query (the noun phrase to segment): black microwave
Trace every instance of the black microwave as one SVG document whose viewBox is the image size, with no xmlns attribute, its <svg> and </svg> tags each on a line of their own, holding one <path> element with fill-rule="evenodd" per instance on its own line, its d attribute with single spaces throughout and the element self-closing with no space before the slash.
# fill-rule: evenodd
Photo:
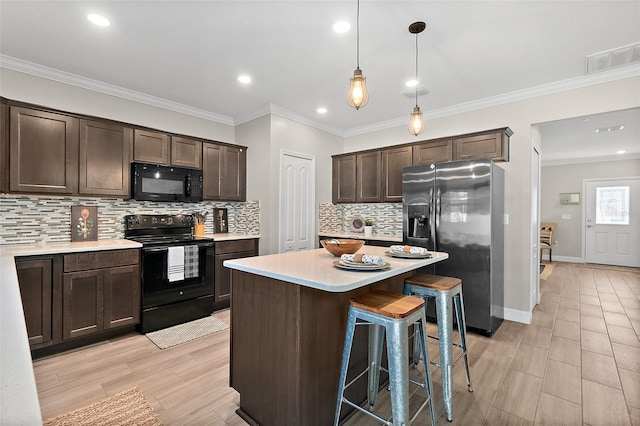
<svg viewBox="0 0 640 426">
<path fill-rule="evenodd" d="M 136 200 L 147 201 L 170 202 L 198 202 L 203 200 L 203 175 L 202 170 L 133 162 L 132 165 L 132 197 Z"/>
</svg>

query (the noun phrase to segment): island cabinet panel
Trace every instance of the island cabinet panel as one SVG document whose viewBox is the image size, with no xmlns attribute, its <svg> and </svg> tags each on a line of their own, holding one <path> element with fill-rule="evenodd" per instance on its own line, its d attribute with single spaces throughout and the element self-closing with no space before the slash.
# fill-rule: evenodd
<svg viewBox="0 0 640 426">
<path fill-rule="evenodd" d="M 226 308 L 230 306 L 231 292 L 231 270 L 223 265 L 223 261 L 255 256 L 259 255 L 258 243 L 259 239 L 242 239 L 244 240 L 223 241 L 215 243 L 215 265 L 214 269 L 215 273 L 214 310 Z"/>
<path fill-rule="evenodd" d="M 246 201 L 246 148 L 209 143 L 203 143 L 203 169 L 204 191 L 203 198 L 207 200 Z"/>
<path fill-rule="evenodd" d="M 509 161 L 509 138 L 512 133 L 510 129 L 506 128 L 495 132 L 465 137 L 457 138 L 453 140 L 453 152 L 454 160 L 466 160 L 488 158 L 497 161 Z"/>
<path fill-rule="evenodd" d="M 341 155 L 333 156 L 332 161 L 333 164 L 332 169 L 332 203 L 339 203 L 356 202 L 356 154 L 350 154 L 348 155 Z"/>
<path fill-rule="evenodd" d="M 403 168 L 412 165 L 412 161 L 413 151 L 411 146 L 404 146 L 402 147 L 386 149 L 381 152 L 382 158 L 382 202 L 401 202 L 403 193 L 402 190 L 402 174 Z"/>
<path fill-rule="evenodd" d="M 12 106 L 10 112 L 10 191 L 15 192 L 38 193 L 71 194 L 77 193 L 78 183 L 78 145 L 79 141 L 78 120 L 69 116 L 25 108 Z"/>
<path fill-rule="evenodd" d="M 30 258 L 26 260 L 16 260 L 16 266 L 29 343 L 32 348 L 46 346 L 53 341 L 52 314 L 53 284 L 53 258 Z"/>
<path fill-rule="evenodd" d="M 381 179 L 382 172 L 381 161 L 382 156 L 380 151 L 371 151 L 357 154 L 357 161 L 356 170 L 357 174 L 356 187 L 356 202 L 360 203 L 373 202 L 379 202 L 382 200 Z"/>
<path fill-rule="evenodd" d="M 134 132 L 134 161 L 138 162 L 151 163 L 166 165 L 170 165 L 170 153 L 169 151 L 170 139 L 169 135 L 163 133 L 136 129 Z"/>
<path fill-rule="evenodd" d="M 132 156 L 133 129 L 109 123 L 80 119 L 79 175 L 79 194 L 119 196 L 127 199 L 130 195 L 130 164 Z"/>
<path fill-rule="evenodd" d="M 333 424 L 343 344 L 350 298 L 377 289 L 401 292 L 404 279 L 414 273 L 409 272 L 348 292 L 327 292 L 245 272 L 232 270 L 231 341 L 230 383 L 240 394 L 239 415 L 253 424 L 270 425 L 303 425 L 308 426 Z M 357 327 L 350 363 L 350 379 L 367 366 L 367 332 L 366 327 Z M 347 390 L 346 397 L 353 401 L 366 401 L 366 379 L 357 382 Z M 341 415 L 343 420 L 354 410 L 344 404 Z"/>
<path fill-rule="evenodd" d="M 175 136 L 171 138 L 171 164 L 176 166 L 194 168 L 200 169 L 202 166 L 202 142 L 198 140 Z"/>
<path fill-rule="evenodd" d="M 423 143 L 419 143 L 413 146 L 413 165 L 419 165 L 435 163 L 453 161 L 453 155 L 452 148 L 453 142 L 451 139 L 431 141 Z"/>
</svg>

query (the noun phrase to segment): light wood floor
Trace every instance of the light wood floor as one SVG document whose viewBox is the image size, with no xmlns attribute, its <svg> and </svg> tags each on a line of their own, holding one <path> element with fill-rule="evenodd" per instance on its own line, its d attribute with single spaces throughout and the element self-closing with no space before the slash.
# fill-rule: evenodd
<svg viewBox="0 0 640 426">
<path fill-rule="evenodd" d="M 552 275 L 541 283 L 542 302 L 534 311 L 532 325 L 527 325 L 506 321 L 491 339 L 472 334 L 468 335 L 474 393 L 467 392 L 463 366 L 459 364 L 454 370 L 454 424 L 467 425 L 485 424 L 494 425 L 560 424 L 573 425 L 640 425 L 640 270 L 627 268 L 605 269 L 577 264 L 556 263 Z M 239 399 L 238 394 L 228 387 L 229 350 L 229 331 L 226 330 L 176 347 L 160 350 L 144 336 L 135 334 L 35 361 L 34 365 L 43 418 L 47 418 L 88 404 L 133 386 L 139 386 L 165 425 L 241 425 L 245 423 L 235 414 Z M 447 425 L 441 400 L 439 370 L 433 369 L 435 407 L 439 425 Z M 372 425 L 376 423 L 359 414 L 348 421 L 348 425 Z M 388 396 L 383 391 L 378 408 L 382 414 L 390 414 Z M 411 408 L 418 407 L 421 398 L 416 391 L 412 397 Z M 216 317 L 228 322 L 230 313 L 226 310 L 216 313 Z M 429 424 L 426 411 L 419 416 L 418 424 Z M 432 358 L 437 356 L 437 347 L 434 342 L 429 345 Z"/>
</svg>

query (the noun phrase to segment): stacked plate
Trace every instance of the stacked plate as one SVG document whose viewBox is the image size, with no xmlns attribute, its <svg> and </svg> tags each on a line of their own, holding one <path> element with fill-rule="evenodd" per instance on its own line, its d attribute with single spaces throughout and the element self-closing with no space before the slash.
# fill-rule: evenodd
<svg viewBox="0 0 640 426">
<path fill-rule="evenodd" d="M 389 250 L 385 252 L 388 256 L 399 258 L 418 259 L 423 259 L 430 258 L 432 257 L 431 253 L 427 252 L 418 253 L 414 253 L 402 251 L 393 250 Z"/>
<path fill-rule="evenodd" d="M 339 268 L 348 270 L 367 271 L 374 271 L 387 269 L 391 266 L 387 261 L 383 265 L 370 263 L 362 263 L 352 262 L 340 260 L 333 261 L 333 265 Z"/>
</svg>

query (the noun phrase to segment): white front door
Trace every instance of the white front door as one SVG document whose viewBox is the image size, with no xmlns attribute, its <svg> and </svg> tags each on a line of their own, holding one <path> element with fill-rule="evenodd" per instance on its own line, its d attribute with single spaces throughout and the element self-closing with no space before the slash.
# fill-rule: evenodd
<svg viewBox="0 0 640 426">
<path fill-rule="evenodd" d="M 640 177 L 605 180 L 585 180 L 585 229 L 585 262 L 592 263 L 626 266 L 640 267 Z"/>
<path fill-rule="evenodd" d="M 314 208 L 315 200 L 315 162 L 314 157 L 296 153 L 281 151 L 280 188 L 280 209 L 279 236 L 280 240 L 279 249 L 281 253 L 291 251 L 305 250 L 314 248 L 315 212 Z"/>
</svg>

